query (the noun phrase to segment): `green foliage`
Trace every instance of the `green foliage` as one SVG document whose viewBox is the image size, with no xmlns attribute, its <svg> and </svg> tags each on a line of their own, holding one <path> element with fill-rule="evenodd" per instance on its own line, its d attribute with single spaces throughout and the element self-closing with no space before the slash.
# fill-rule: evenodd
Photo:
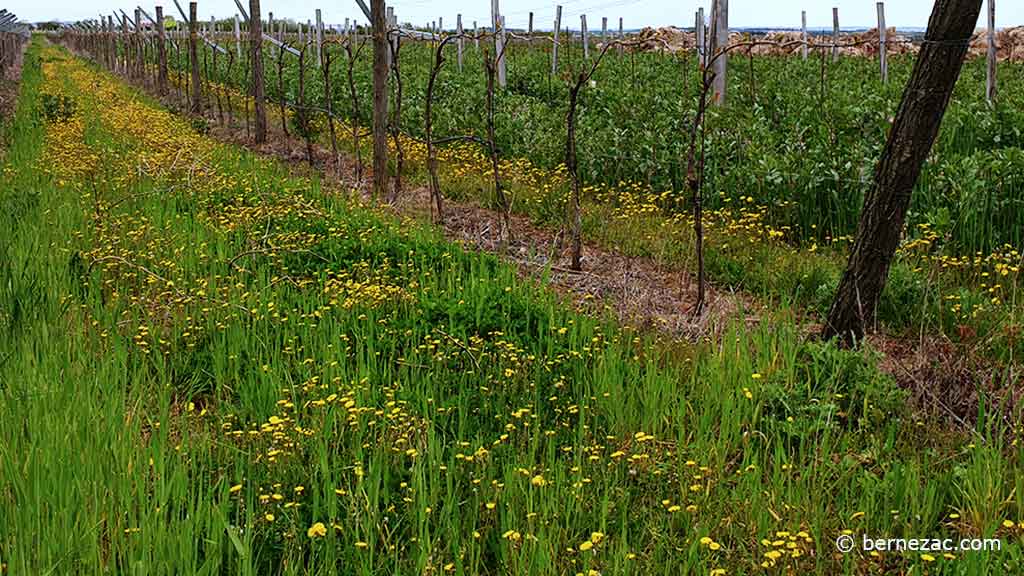
<svg viewBox="0 0 1024 576">
<path fill-rule="evenodd" d="M 890 83 L 881 84 L 874 61 L 855 57 L 827 63 L 823 83 L 818 59 L 759 57 L 754 60 L 753 79 L 746 64 L 734 67 L 729 79 L 733 108 L 710 113 L 707 136 L 708 180 L 707 208 L 712 210 L 748 195 L 770 208 L 770 222 L 793 238 L 822 241 L 854 234 L 861 205 L 913 62 L 911 57 L 897 56 L 890 59 Z M 912 197 L 910 230 L 944 212 L 956 223 L 945 243 L 952 253 L 965 254 L 1024 243 L 1024 158 L 1020 153 L 1024 129 L 1021 63 L 1001 63 L 1001 96 L 995 108 L 984 102 L 984 61 L 968 61 L 944 121 L 942 132 Z M 644 183 L 655 193 L 672 189 L 688 143 L 688 128 L 694 114 L 699 86 L 691 54 L 679 57 L 650 53 L 620 55 L 612 50 L 594 76 L 594 85 L 584 90 L 578 112 L 579 173 L 586 184 L 614 186 L 623 181 Z M 550 52 L 516 46 L 509 56 L 509 86 L 497 94 L 496 136 L 503 158 L 526 158 L 539 167 L 553 169 L 563 161 L 569 71 L 582 65 L 578 47 L 562 54 L 560 75 L 550 76 Z M 458 73 L 452 53 L 438 79 L 434 112 L 435 137 L 485 133 L 485 79 L 481 53 L 467 47 L 463 71 Z M 433 56 L 429 44 L 408 42 L 401 51 L 404 96 L 402 130 L 422 139 L 425 91 Z M 332 103 L 334 111 L 367 126 L 372 115 L 370 50 L 364 50 L 354 69 L 362 107 L 357 118 L 351 118 L 345 55 L 337 46 L 327 45 L 334 54 Z M 276 49 L 265 49 L 266 90 L 269 100 L 296 103 L 297 58 L 285 55 L 284 90 L 278 89 Z M 212 76 L 243 90 L 248 84 L 248 62 L 237 62 L 229 79 L 223 58 Z M 324 107 L 323 77 L 311 73 L 306 81 L 307 101 Z M 979 186 L 982 181 L 996 201 L 961 186 Z M 187 67 L 187 53 L 177 65 Z M 302 126 L 318 124 L 311 119 Z"/>
<path fill-rule="evenodd" d="M 208 134 L 210 130 L 209 122 L 205 117 L 195 116 L 190 119 L 190 123 L 192 130 L 200 134 Z"/>
<path fill-rule="evenodd" d="M 57 95 L 46 93 L 40 95 L 41 116 L 47 123 L 58 123 L 65 122 L 71 118 L 75 112 L 75 103 L 69 98 L 63 95 Z"/>
</svg>

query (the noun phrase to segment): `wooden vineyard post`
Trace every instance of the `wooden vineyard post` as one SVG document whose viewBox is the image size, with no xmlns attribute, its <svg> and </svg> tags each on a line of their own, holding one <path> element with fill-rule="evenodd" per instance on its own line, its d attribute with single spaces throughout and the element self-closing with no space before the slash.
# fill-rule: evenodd
<svg viewBox="0 0 1024 576">
<path fill-rule="evenodd" d="M 458 37 L 457 42 L 457 63 L 459 72 L 462 72 L 463 68 L 463 62 L 464 58 L 463 56 L 464 44 L 463 33 L 462 14 L 457 14 L 457 33 Z"/>
<path fill-rule="evenodd" d="M 234 25 L 233 29 L 235 42 L 236 46 L 236 57 L 240 60 L 242 57 L 241 39 L 240 26 L 240 19 L 237 13 L 234 16 Z"/>
<path fill-rule="evenodd" d="M 532 45 L 532 40 L 534 28 L 534 13 L 529 11 L 528 23 L 527 40 L 529 45 Z"/>
<path fill-rule="evenodd" d="M 307 157 L 307 163 L 313 167 L 313 150 L 309 124 L 311 120 L 309 111 L 306 104 L 305 95 L 305 61 L 307 50 L 307 46 L 300 43 L 299 61 L 297 123 L 299 127 L 297 131 L 301 132 L 300 136 L 304 139 L 306 147 Z"/>
<path fill-rule="evenodd" d="M 371 17 L 373 44 L 373 168 L 374 174 L 373 193 L 375 198 L 380 199 L 385 196 L 387 188 L 387 166 L 388 162 L 387 141 L 387 105 L 388 47 L 384 0 L 371 0 Z"/>
<path fill-rule="evenodd" d="M 263 60 L 262 55 L 262 25 L 260 11 L 260 0 L 249 0 L 249 23 L 250 65 L 252 69 L 252 95 L 254 103 L 255 127 L 255 144 L 262 144 L 266 142 L 266 134 L 267 130 L 264 94 Z"/>
<path fill-rule="evenodd" d="M 699 70 L 703 71 L 706 65 L 706 31 L 704 21 L 704 7 L 699 7 L 696 13 L 695 22 L 695 39 L 698 64 Z"/>
<path fill-rule="evenodd" d="M 602 27 L 601 40 L 603 44 L 607 44 L 607 32 L 608 28 L 607 27 L 608 21 L 607 17 L 602 17 Z"/>
<path fill-rule="evenodd" d="M 122 14 L 121 19 L 121 28 L 122 50 L 123 54 L 120 62 L 121 74 L 130 75 L 130 55 L 128 39 L 128 18 Z"/>
<path fill-rule="evenodd" d="M 838 61 L 839 55 L 840 32 L 839 15 L 839 11 L 838 7 L 833 7 L 832 11 L 833 13 L 833 44 L 832 53 L 833 61 Z"/>
<path fill-rule="evenodd" d="M 99 19 L 100 31 L 100 35 L 99 39 L 102 52 L 102 64 L 107 67 L 109 63 L 109 53 L 107 41 L 107 36 L 108 34 L 106 18 L 101 15 Z M 2 54 L 0 54 L 0 58 L 2 58 Z"/>
<path fill-rule="evenodd" d="M 179 100 L 183 98 L 187 99 L 187 91 L 185 88 L 185 80 L 183 80 L 181 63 L 182 45 L 182 27 L 176 19 L 174 19 L 175 26 L 172 35 L 176 40 L 173 45 L 175 52 L 175 75 L 176 79 L 175 86 L 175 90 L 178 96 Z"/>
<path fill-rule="evenodd" d="M 114 32 L 113 16 L 107 16 L 106 20 L 107 26 L 106 26 L 108 50 L 108 68 L 112 71 L 116 72 L 116 54 L 117 50 Z"/>
<path fill-rule="evenodd" d="M 324 62 L 323 57 L 323 29 L 322 12 L 319 8 L 315 10 L 316 24 L 315 36 L 316 48 L 316 55 L 318 64 L 321 68 Z"/>
<path fill-rule="evenodd" d="M 506 87 L 507 79 L 505 51 L 505 32 L 502 18 L 500 13 L 499 0 L 491 0 L 492 18 L 492 29 L 495 35 L 495 46 L 497 61 L 497 73 L 498 85 L 501 89 Z"/>
<path fill-rule="evenodd" d="M 157 83 L 158 91 L 161 96 L 166 95 L 168 79 L 167 62 L 163 13 L 163 6 L 156 6 L 157 49 L 158 69 L 158 74 Z"/>
<path fill-rule="evenodd" d="M 340 170 L 340 158 L 337 145 L 337 138 L 334 121 L 333 104 L 332 92 L 330 78 L 330 69 L 331 59 L 329 50 L 325 49 L 320 53 L 323 59 L 321 69 L 323 77 L 324 93 L 324 100 L 331 144 L 335 170 Z M 322 31 L 322 23 L 317 29 Z M 321 32 L 321 41 L 323 36 Z"/>
<path fill-rule="evenodd" d="M 554 23 L 552 54 L 552 60 L 551 75 L 557 75 L 558 65 L 558 51 L 560 42 L 559 39 L 561 20 L 562 10 L 562 6 L 556 6 L 556 15 Z"/>
<path fill-rule="evenodd" d="M 807 60 L 809 51 L 807 27 L 807 12 L 802 10 L 801 17 L 801 36 L 802 44 L 801 51 L 803 60 Z"/>
<path fill-rule="evenodd" d="M 884 2 L 877 2 L 879 40 L 879 58 L 882 83 L 888 83 L 887 48 L 887 30 L 886 26 Z"/>
<path fill-rule="evenodd" d="M 624 41 L 625 36 L 624 35 L 624 26 L 623 19 L 621 16 L 619 19 L 619 32 L 618 37 L 620 41 Z M 624 48 L 621 42 L 618 47 L 618 53 L 620 57 L 623 55 Z"/>
<path fill-rule="evenodd" d="M 713 104 L 720 106 L 726 105 L 728 58 L 727 50 L 729 39 L 728 14 L 728 0 L 716 0 L 714 14 L 715 28 L 714 49 L 710 53 L 709 57 L 713 59 L 714 84 L 713 89 Z"/>
<path fill-rule="evenodd" d="M 124 48 L 123 44 L 125 23 L 123 17 L 115 15 L 112 17 L 116 18 L 118 23 L 115 29 L 114 36 L 115 70 L 116 73 L 123 73 L 124 55 Z"/>
<path fill-rule="evenodd" d="M 590 57 L 589 52 L 589 37 L 588 32 L 586 15 L 584 13 L 581 17 L 581 33 L 583 45 L 584 59 L 588 61 Z"/>
<path fill-rule="evenodd" d="M 207 78 L 212 92 L 216 100 L 218 120 L 220 124 L 224 123 L 222 100 L 221 99 L 221 88 L 218 81 L 219 71 L 217 62 L 219 49 L 212 49 L 212 69 L 207 68 Z M 211 14 L 209 31 L 211 43 L 216 41 L 217 26 L 215 18 Z"/>
<path fill-rule="evenodd" d="M 474 33 L 474 37 L 475 37 L 474 41 L 475 49 L 479 50 L 480 46 L 479 31 L 479 27 L 477 21 L 473 21 Z"/>
<path fill-rule="evenodd" d="M 997 86 L 997 55 L 996 32 L 996 17 L 995 0 L 987 0 L 987 28 L 988 32 L 987 47 L 986 90 L 986 98 L 989 105 L 993 104 L 996 98 Z"/>
<path fill-rule="evenodd" d="M 189 49 L 192 90 L 191 113 L 198 116 L 202 111 L 200 73 L 197 42 L 198 38 L 197 2 L 192 1 L 189 5 Z"/>
<path fill-rule="evenodd" d="M 135 57 L 136 77 L 144 81 L 145 73 L 141 17 L 141 9 L 136 8 L 134 12 L 135 42 L 136 46 Z"/>
<path fill-rule="evenodd" d="M 224 97 L 227 109 L 228 121 L 229 126 L 234 125 L 234 115 L 232 97 L 232 91 L 229 87 L 229 84 L 234 77 L 233 72 L 236 59 L 236 54 L 228 50 L 224 50 L 224 54 L 228 61 L 225 76 L 225 84 L 223 90 Z"/>
<path fill-rule="evenodd" d="M 392 65 L 393 49 L 391 42 L 389 30 L 394 14 L 393 7 L 386 7 L 385 16 L 385 37 L 387 53 L 386 58 L 386 65 L 389 71 Z M 434 26 L 432 22 L 429 29 L 433 32 Z"/>
</svg>

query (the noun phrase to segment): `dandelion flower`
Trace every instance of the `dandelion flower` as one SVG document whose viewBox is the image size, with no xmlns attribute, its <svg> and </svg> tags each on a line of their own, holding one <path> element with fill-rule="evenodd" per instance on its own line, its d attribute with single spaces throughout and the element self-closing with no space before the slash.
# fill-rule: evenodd
<svg viewBox="0 0 1024 576">
<path fill-rule="evenodd" d="M 310 538 L 314 538 L 321 537 L 325 536 L 327 532 L 326 527 L 322 522 L 317 522 L 311 526 L 307 531 L 307 536 Z"/>
</svg>

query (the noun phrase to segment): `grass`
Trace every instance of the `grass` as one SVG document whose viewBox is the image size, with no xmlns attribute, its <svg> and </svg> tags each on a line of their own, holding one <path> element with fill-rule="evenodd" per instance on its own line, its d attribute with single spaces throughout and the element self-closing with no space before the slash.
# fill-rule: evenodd
<svg viewBox="0 0 1024 576">
<path fill-rule="evenodd" d="M 30 49 L 0 192 L 0 531 L 0 563 L 5 574 L 84 573 L 207 574 L 568 574 L 849 573 L 1006 574 L 1023 568 L 1019 432 L 983 410 L 973 435 L 907 409 L 902 391 L 877 368 L 877 356 L 804 340 L 781 316 L 748 328 L 738 323 L 719 341 L 685 345 L 578 313 L 495 258 L 463 251 L 429 228 L 382 214 L 242 150 L 213 142 L 119 81 L 37 38 Z M 1004 539 L 999 553 L 839 555 L 832 543 L 845 530 L 880 537 L 985 535 Z M 46 99 L 69 103 L 49 114 Z"/>
</svg>

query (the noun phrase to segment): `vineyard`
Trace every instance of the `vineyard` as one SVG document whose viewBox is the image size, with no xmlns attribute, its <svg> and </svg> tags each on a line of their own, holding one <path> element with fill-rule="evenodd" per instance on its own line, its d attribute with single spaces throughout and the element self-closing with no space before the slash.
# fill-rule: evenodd
<svg viewBox="0 0 1024 576">
<path fill-rule="evenodd" d="M 0 27 L 2 87 L 17 94 L 0 127 L 0 574 L 245 574 L 1014 574 L 1024 571 L 1024 492 L 1020 371 L 1024 221 L 1024 66 L 1013 47 L 998 46 L 998 92 L 985 57 L 966 60 L 911 196 L 904 228 L 867 334 L 855 347 L 820 337 L 884 166 L 886 151 L 930 40 L 880 61 L 837 51 L 874 40 L 735 36 L 716 49 L 670 49 L 643 34 L 574 36 L 506 29 L 416 29 L 379 18 L 371 29 L 263 21 L 256 0 L 236 18 L 199 23 L 194 1 L 179 23 L 139 11 L 42 34 Z M 878 552 L 836 548 L 848 538 L 978 538 L 1000 549 Z M 716 91 L 717 65 L 728 51 L 728 95 Z"/>
<path fill-rule="evenodd" d="M 705 129 L 705 261 L 712 281 L 824 314 L 832 297 L 887 133 L 914 60 L 910 55 L 890 58 L 888 83 L 881 80 L 874 61 L 863 58 L 833 59 L 825 44 L 809 58 L 736 54 L 730 88 L 735 106 L 709 111 Z M 1024 63 L 1001 61 L 1000 98 L 992 106 L 986 101 L 984 59 L 967 62 L 934 149 L 914 190 L 905 239 L 877 317 L 895 332 L 938 332 L 969 347 L 982 347 L 985 355 L 1005 360 L 1021 353 L 1013 318 L 1020 313 L 1015 297 L 1024 222 Z M 425 125 L 429 86 L 432 134 L 446 195 L 502 209 L 502 198 L 495 193 L 492 159 L 487 144 L 490 119 L 508 209 L 544 227 L 566 230 L 572 183 L 565 165 L 566 120 L 573 76 L 586 62 L 580 44 L 564 43 L 558 73 L 551 74 L 551 49 L 540 35 L 509 43 L 507 88 L 493 92 L 493 105 L 488 108 L 486 50 L 466 39 L 459 68 L 456 44 L 399 37 L 388 127 L 392 171 L 413 182 L 429 183 Z M 586 87 L 580 91 L 575 130 L 583 236 L 627 254 L 654 258 L 670 268 L 693 269 L 692 220 L 684 161 L 701 88 L 695 55 L 609 48 Z M 366 38 L 355 33 L 324 39 L 319 67 L 314 45 L 284 31 L 285 49 L 262 49 L 270 124 L 280 138 L 305 139 L 318 146 L 368 157 L 373 103 L 372 56 Z M 228 21 L 213 22 L 196 56 L 208 126 L 226 125 L 250 133 L 251 48 L 245 40 L 214 30 L 229 28 Z M 92 55 L 153 86 L 159 64 L 153 40 L 112 37 L 112 43 L 83 45 Z M 187 38 L 167 46 L 170 106 L 191 107 Z M 435 68 L 439 45 L 445 61 Z"/>
</svg>

